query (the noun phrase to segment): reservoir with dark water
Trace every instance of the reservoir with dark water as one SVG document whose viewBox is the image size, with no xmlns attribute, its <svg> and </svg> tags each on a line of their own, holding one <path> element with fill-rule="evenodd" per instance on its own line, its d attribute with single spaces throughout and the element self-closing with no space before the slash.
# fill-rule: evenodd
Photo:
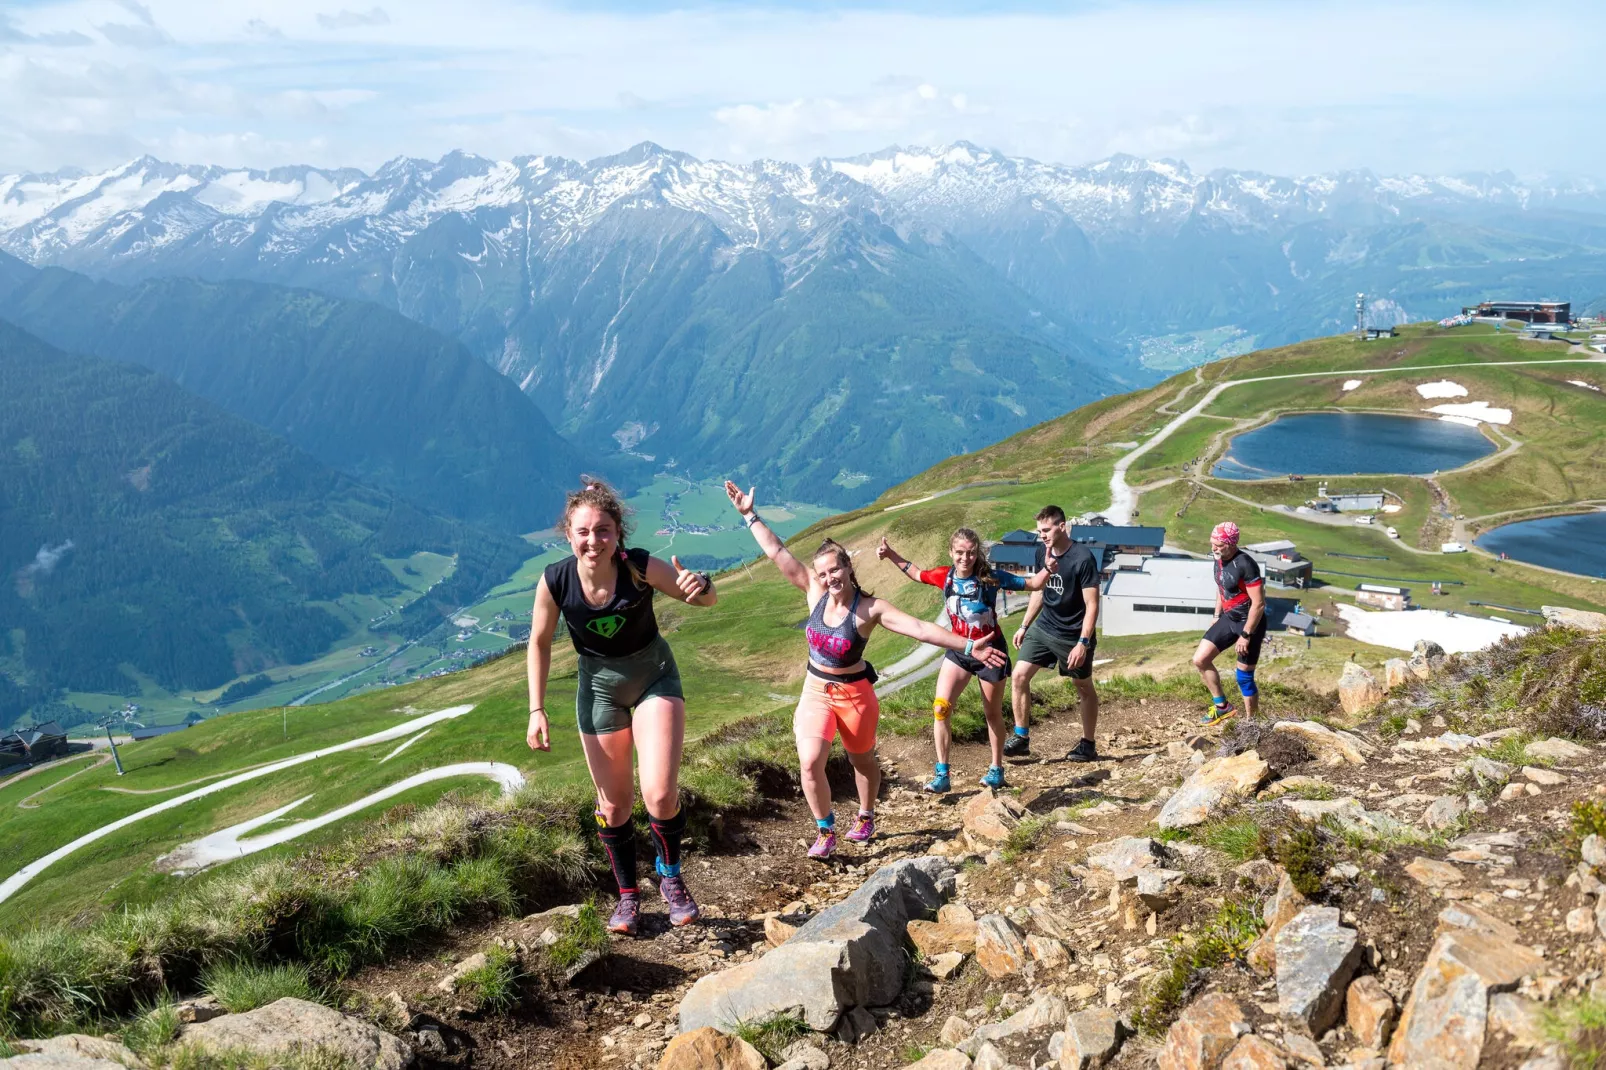
<svg viewBox="0 0 1606 1070">
<path fill-rule="evenodd" d="M 1606 511 L 1547 517 L 1502 525 L 1479 536 L 1475 544 L 1490 553 L 1504 553 L 1512 559 L 1581 575 L 1596 577 L 1606 576 Z"/>
<path fill-rule="evenodd" d="M 1212 468 L 1212 476 L 1236 481 L 1281 477 L 1290 474 L 1321 475 L 1376 474 L 1426 474 L 1453 469 L 1494 452 L 1496 445 L 1475 426 L 1449 421 L 1409 416 L 1356 413 L 1313 413 L 1284 416 L 1232 439 L 1227 454 Z"/>
</svg>

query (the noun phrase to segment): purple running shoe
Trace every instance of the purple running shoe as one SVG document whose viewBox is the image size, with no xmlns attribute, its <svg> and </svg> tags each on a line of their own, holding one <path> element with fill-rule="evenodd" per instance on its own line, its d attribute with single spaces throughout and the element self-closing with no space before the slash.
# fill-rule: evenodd
<svg viewBox="0 0 1606 1070">
<path fill-rule="evenodd" d="M 638 892 L 623 893 L 609 919 L 607 926 L 609 932 L 632 936 L 638 935 L 639 927 L 640 903 Z"/>
<path fill-rule="evenodd" d="M 875 818 L 873 814 L 859 813 L 852 829 L 845 834 L 845 838 L 849 841 L 857 843 L 866 843 L 873 837 L 875 830 Z"/>
<path fill-rule="evenodd" d="M 700 919 L 700 909 L 687 889 L 683 879 L 677 876 L 666 876 L 661 878 L 660 891 L 668 905 L 671 925 L 678 928 Z"/>
<path fill-rule="evenodd" d="M 837 839 L 834 830 L 821 828 L 815 843 L 808 851 L 808 858 L 822 861 L 831 857 L 836 849 Z"/>
</svg>

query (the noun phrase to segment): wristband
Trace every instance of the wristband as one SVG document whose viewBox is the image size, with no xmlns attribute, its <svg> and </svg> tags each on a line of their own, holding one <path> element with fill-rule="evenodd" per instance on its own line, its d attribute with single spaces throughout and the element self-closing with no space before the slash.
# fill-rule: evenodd
<svg viewBox="0 0 1606 1070">
<path fill-rule="evenodd" d="M 964 656 L 971 656 L 975 643 L 975 639 L 967 639 L 963 652 Z"/>
<path fill-rule="evenodd" d="M 545 713 L 544 706 L 531 707 L 529 711 L 531 714 L 538 713 Z"/>
<path fill-rule="evenodd" d="M 713 588 L 713 582 L 711 577 L 705 573 L 698 573 L 701 584 L 701 588 L 698 593 L 699 596 L 707 593 Z"/>
<path fill-rule="evenodd" d="M 755 511 L 744 518 L 744 522 L 750 530 L 755 523 L 762 522 L 762 517 Z"/>
<path fill-rule="evenodd" d="M 905 561 L 899 566 L 900 570 L 906 575 L 908 574 L 911 562 Z"/>
<path fill-rule="evenodd" d="M 1093 640 L 1088 637 L 1079 637 L 1077 641 L 1079 646 L 1092 646 Z"/>
</svg>

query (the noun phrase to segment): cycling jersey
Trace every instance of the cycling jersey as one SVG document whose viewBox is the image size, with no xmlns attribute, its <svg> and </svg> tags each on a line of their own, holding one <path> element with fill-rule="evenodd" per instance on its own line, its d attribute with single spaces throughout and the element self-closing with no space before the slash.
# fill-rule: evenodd
<svg viewBox="0 0 1606 1070">
<path fill-rule="evenodd" d="M 974 576 L 958 577 L 951 566 L 921 571 L 917 577 L 920 582 L 942 589 L 951 632 L 967 639 L 980 639 L 998 632 L 996 605 L 999 590 L 1025 590 L 1025 579 L 1003 571 L 994 571 L 990 580 L 983 581 Z"/>
<path fill-rule="evenodd" d="M 1222 613 L 1241 623 L 1247 619 L 1250 603 L 1249 589 L 1263 585 L 1264 581 L 1257 564 L 1246 552 L 1238 551 L 1225 562 L 1216 559 L 1214 566 L 1214 578 L 1218 589 Z"/>
</svg>

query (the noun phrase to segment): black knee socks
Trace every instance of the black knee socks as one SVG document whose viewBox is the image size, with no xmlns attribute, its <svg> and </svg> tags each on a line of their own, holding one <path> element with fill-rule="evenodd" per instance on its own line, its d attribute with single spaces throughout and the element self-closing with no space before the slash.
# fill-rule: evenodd
<svg viewBox="0 0 1606 1070">
<path fill-rule="evenodd" d="M 621 894 L 637 892 L 635 829 L 630 819 L 617 826 L 605 826 L 599 814 L 598 819 L 600 838 Z"/>
<path fill-rule="evenodd" d="M 658 854 L 657 872 L 662 876 L 678 877 L 680 873 L 681 851 L 681 842 L 687 823 L 685 812 L 682 807 L 672 818 L 660 819 L 649 816 L 649 824 Z"/>
</svg>

